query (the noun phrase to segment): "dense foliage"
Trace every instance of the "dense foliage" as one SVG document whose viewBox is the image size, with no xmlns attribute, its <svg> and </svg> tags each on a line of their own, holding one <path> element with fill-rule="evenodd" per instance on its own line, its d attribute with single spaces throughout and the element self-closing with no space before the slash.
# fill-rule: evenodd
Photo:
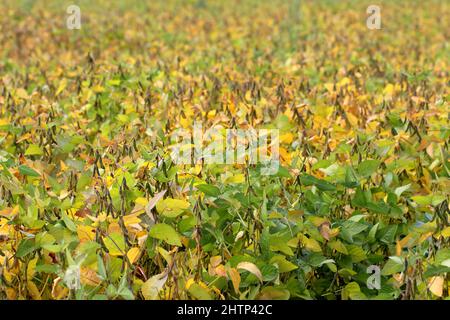
<svg viewBox="0 0 450 320">
<path fill-rule="evenodd" d="M 369 30 L 366 26 L 368 1 L 237 1 L 75 1 L 82 10 L 82 30 L 66 29 L 66 1 L 20 1 L 2 3 L 0 25 L 0 298 L 15 299 L 434 299 L 450 297 L 449 146 L 449 85 L 448 1 L 378 1 L 382 9 L 382 30 Z M 201 121 L 205 128 L 220 124 L 226 128 L 280 129 L 281 166 L 275 175 L 261 175 L 260 166 L 252 164 L 229 165 L 215 164 L 176 165 L 170 158 L 170 133 L 179 128 L 191 128 L 194 121 Z M 369 266 L 380 267 L 380 289 L 368 288 Z M 80 272 L 81 287 L 71 288 L 69 277 Z"/>
</svg>

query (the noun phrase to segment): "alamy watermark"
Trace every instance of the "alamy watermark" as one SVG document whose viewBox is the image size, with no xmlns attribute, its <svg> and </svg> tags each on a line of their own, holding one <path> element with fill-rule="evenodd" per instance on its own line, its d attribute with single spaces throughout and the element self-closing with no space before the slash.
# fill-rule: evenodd
<svg viewBox="0 0 450 320">
<path fill-rule="evenodd" d="M 81 287 L 80 274 L 80 266 L 78 265 L 72 265 L 67 268 L 67 269 L 64 274 L 64 276 L 63 280 L 66 285 L 69 289 L 76 290 L 80 289 Z"/>
<path fill-rule="evenodd" d="M 67 17 L 66 21 L 66 25 L 69 30 L 80 29 L 81 29 L 81 10 L 79 6 L 75 5 L 71 5 L 67 7 L 66 11 L 69 16 Z"/>
<path fill-rule="evenodd" d="M 199 163 L 212 164 L 262 164 L 261 175 L 272 175 L 277 173 L 279 168 L 279 129 L 227 129 L 219 125 L 214 126 L 204 131 L 201 123 L 195 122 L 192 130 L 178 129 L 172 133 L 170 138 L 171 144 L 170 148 L 172 161 L 176 164 L 194 165 Z"/>
<path fill-rule="evenodd" d="M 371 274 L 368 278 L 366 282 L 367 288 L 370 289 L 375 289 L 379 290 L 381 287 L 381 271 L 379 266 L 375 265 L 371 265 L 367 268 L 366 273 Z"/>
<path fill-rule="evenodd" d="M 367 17 L 366 24 L 367 28 L 371 30 L 377 30 L 381 29 L 381 9 L 379 6 L 375 5 L 370 5 L 369 7 L 368 5 L 366 12 L 369 16 Z"/>
</svg>

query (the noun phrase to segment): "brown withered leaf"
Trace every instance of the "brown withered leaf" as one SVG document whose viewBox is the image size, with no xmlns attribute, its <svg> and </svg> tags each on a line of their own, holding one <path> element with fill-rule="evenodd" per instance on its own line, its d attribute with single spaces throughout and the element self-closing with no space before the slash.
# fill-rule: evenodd
<svg viewBox="0 0 450 320">
<path fill-rule="evenodd" d="M 92 211 L 88 208 L 84 207 L 86 208 L 78 209 L 80 210 L 76 211 L 75 216 L 77 216 L 83 218 L 87 216 L 87 215 L 91 215 L 92 213 Z"/>
<path fill-rule="evenodd" d="M 331 229 L 331 225 L 328 221 L 324 221 L 319 227 L 319 231 L 322 236 L 328 241 L 329 241 L 330 237 Z"/>
</svg>

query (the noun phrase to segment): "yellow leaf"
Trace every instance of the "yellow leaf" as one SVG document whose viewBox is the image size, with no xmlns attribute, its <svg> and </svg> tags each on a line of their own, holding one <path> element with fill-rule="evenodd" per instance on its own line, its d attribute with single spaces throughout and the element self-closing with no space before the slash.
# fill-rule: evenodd
<svg viewBox="0 0 450 320">
<path fill-rule="evenodd" d="M 285 162 L 290 163 L 291 161 L 291 157 L 289 153 L 285 148 L 281 147 L 279 147 L 279 153 L 282 158 Z"/>
<path fill-rule="evenodd" d="M 195 283 L 195 280 L 193 278 L 189 278 L 191 279 L 188 279 L 187 283 L 186 281 L 185 288 L 188 290 L 189 289 L 191 285 Z"/>
<path fill-rule="evenodd" d="M 322 252 L 322 250 L 319 243 L 314 239 L 312 238 L 307 238 L 306 236 L 302 235 L 300 235 L 300 238 L 301 242 L 305 247 L 306 248 L 314 252 Z"/>
<path fill-rule="evenodd" d="M 280 136 L 280 143 L 285 143 L 289 144 L 292 143 L 293 139 L 294 139 L 294 135 L 291 133 L 287 133 Z"/>
<path fill-rule="evenodd" d="M 127 226 L 135 224 L 138 224 L 142 221 L 137 217 L 143 213 L 145 212 L 143 210 L 142 212 L 133 214 L 131 214 L 123 216 L 124 225 Z"/>
<path fill-rule="evenodd" d="M 350 84 L 351 83 L 351 79 L 347 77 L 344 77 L 337 85 L 338 88 L 340 88 Z"/>
<path fill-rule="evenodd" d="M 422 234 L 420 238 L 419 239 L 419 243 L 421 243 L 425 241 L 427 239 L 433 235 L 433 231 L 432 231 Z"/>
<path fill-rule="evenodd" d="M 36 263 L 37 263 L 38 257 L 33 258 L 35 259 L 30 260 L 27 266 L 27 280 L 31 281 L 33 278 L 35 273 Z"/>
<path fill-rule="evenodd" d="M 11 121 L 9 119 L 5 118 L 0 118 L 0 127 L 3 126 L 9 125 Z"/>
<path fill-rule="evenodd" d="M 228 273 L 233 285 L 233 287 L 236 293 L 238 293 L 240 292 L 239 287 L 241 280 L 240 273 L 234 268 L 230 268 L 226 271 L 228 271 Z"/>
<path fill-rule="evenodd" d="M 59 197 L 58 196 L 59 200 L 63 200 L 69 196 L 70 194 L 71 193 L 67 190 L 62 190 Z"/>
<path fill-rule="evenodd" d="M 19 207 L 18 205 L 13 208 L 6 208 L 2 210 L 0 210 L 0 216 L 3 216 L 11 218 L 15 216 L 19 211 Z"/>
<path fill-rule="evenodd" d="M 185 210 L 189 208 L 190 204 L 188 201 L 180 199 L 167 198 L 157 203 L 156 206 L 158 213 L 167 217 L 172 218 L 176 217 L 182 213 Z"/>
<path fill-rule="evenodd" d="M 154 276 L 149 279 L 143 284 L 141 288 L 141 292 L 145 300 L 159 300 L 159 294 L 163 287 L 166 282 L 168 275 L 167 273 L 162 273 Z"/>
<path fill-rule="evenodd" d="M 287 242 L 287 245 L 294 248 L 298 246 L 299 239 L 296 237 L 292 238 Z"/>
<path fill-rule="evenodd" d="M 25 100 L 29 98 L 29 96 L 26 90 L 22 88 L 18 88 L 20 89 L 17 89 L 15 93 L 17 97 Z"/>
<path fill-rule="evenodd" d="M 414 240 L 412 234 L 409 234 L 405 236 L 405 237 L 398 241 L 400 247 L 402 248 L 406 247 L 410 247 L 411 245 L 412 240 Z"/>
<path fill-rule="evenodd" d="M 31 144 L 29 146 L 25 152 L 25 155 L 43 155 L 44 153 L 42 149 L 39 145 Z"/>
<path fill-rule="evenodd" d="M 326 88 L 328 92 L 332 93 L 334 90 L 334 84 L 332 83 L 325 83 L 324 86 Z"/>
<path fill-rule="evenodd" d="M 128 251 L 127 256 L 131 264 L 133 264 L 138 260 L 140 253 L 140 249 L 136 247 L 133 247 Z"/>
<path fill-rule="evenodd" d="M 95 230 L 93 227 L 85 225 L 77 225 L 77 234 L 78 238 L 80 241 L 82 243 L 86 241 L 93 241 L 95 238 Z"/>
<path fill-rule="evenodd" d="M 65 89 L 67 85 L 67 81 L 66 78 L 63 78 L 63 79 L 60 83 L 56 91 L 55 96 L 57 96 Z"/>
<path fill-rule="evenodd" d="M 312 222 L 316 227 L 318 227 L 325 223 L 329 223 L 328 219 L 327 219 L 323 217 L 314 216 L 310 216 L 309 218 L 308 216 L 308 220 Z"/>
<path fill-rule="evenodd" d="M 239 184 L 244 182 L 245 181 L 245 177 L 244 174 L 239 174 L 232 176 L 226 179 L 225 183 L 232 183 Z"/>
<path fill-rule="evenodd" d="M 42 300 L 41 294 L 40 294 L 39 290 L 34 282 L 30 281 L 27 281 L 27 286 L 28 292 L 32 298 L 32 299 L 37 300 Z"/>
<path fill-rule="evenodd" d="M 388 97 L 392 97 L 392 96 L 394 92 L 394 85 L 392 84 L 387 84 L 383 91 L 383 95 L 384 95 Z"/>
<path fill-rule="evenodd" d="M 441 236 L 445 238 L 446 238 L 450 237 L 450 226 L 448 227 L 447 227 L 441 231 Z"/>
<path fill-rule="evenodd" d="M 145 206 L 148 204 L 148 200 L 147 199 L 143 197 L 140 197 L 136 199 L 135 202 L 135 203 L 140 205 Z"/>
<path fill-rule="evenodd" d="M 349 113 L 346 113 L 347 118 L 352 126 L 357 127 L 358 125 L 358 118 L 354 115 L 352 113 L 348 112 Z"/>
<path fill-rule="evenodd" d="M 7 300 L 16 300 L 17 298 L 17 294 L 16 290 L 12 289 L 14 288 L 7 287 L 5 291 L 6 291 L 6 294 Z"/>
<path fill-rule="evenodd" d="M 430 278 L 428 285 L 430 292 L 439 297 L 442 297 L 443 295 L 444 277 L 442 276 L 435 276 Z"/>
<path fill-rule="evenodd" d="M 93 87 L 92 86 L 92 90 L 96 93 L 101 93 L 105 91 L 104 87 L 100 86 L 102 85 L 97 85 Z"/>
<path fill-rule="evenodd" d="M 214 256 L 210 258 L 210 264 L 212 267 L 216 267 L 221 263 L 222 259 L 222 257 L 220 256 Z"/>
</svg>

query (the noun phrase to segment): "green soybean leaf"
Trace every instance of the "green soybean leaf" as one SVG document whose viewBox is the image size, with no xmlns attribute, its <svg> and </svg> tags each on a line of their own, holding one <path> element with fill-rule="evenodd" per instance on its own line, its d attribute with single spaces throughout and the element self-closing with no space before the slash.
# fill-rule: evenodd
<svg viewBox="0 0 450 320">
<path fill-rule="evenodd" d="M 40 177 L 40 174 L 38 172 L 31 168 L 27 166 L 23 165 L 19 166 L 19 172 L 23 175 L 29 176 L 32 177 Z"/>
<path fill-rule="evenodd" d="M 165 241 L 169 244 L 177 246 L 181 246 L 181 240 L 180 236 L 173 227 L 164 223 L 160 223 L 155 225 L 150 229 L 149 234 L 150 237 Z"/>
</svg>

